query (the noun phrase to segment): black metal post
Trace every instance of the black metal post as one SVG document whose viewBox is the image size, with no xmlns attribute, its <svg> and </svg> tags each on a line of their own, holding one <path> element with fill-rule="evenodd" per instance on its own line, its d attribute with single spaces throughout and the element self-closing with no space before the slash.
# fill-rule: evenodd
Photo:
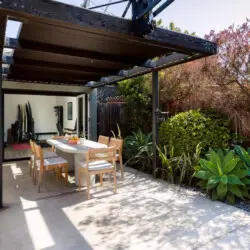
<svg viewBox="0 0 250 250">
<path fill-rule="evenodd" d="M 5 33 L 6 25 L 7 21 L 7 17 L 5 16 L 0 15 L 0 210 L 3 206 L 3 171 L 4 151 L 4 121 L 3 116 L 4 112 L 4 95 L 2 85 L 2 59 L 4 43 Z"/>
<path fill-rule="evenodd" d="M 158 71 L 154 70 L 152 73 L 152 123 L 153 141 L 153 170 L 155 170 L 157 166 L 157 150 L 156 145 L 158 145 L 159 141 L 159 132 L 157 116 L 157 111 L 159 107 L 159 88 L 158 75 Z"/>
</svg>

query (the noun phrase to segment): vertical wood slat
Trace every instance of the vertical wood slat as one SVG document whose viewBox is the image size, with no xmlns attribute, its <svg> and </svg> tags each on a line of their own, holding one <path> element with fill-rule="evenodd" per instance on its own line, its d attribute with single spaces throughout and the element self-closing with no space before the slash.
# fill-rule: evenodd
<svg viewBox="0 0 250 250">
<path fill-rule="evenodd" d="M 3 206 L 3 171 L 4 151 L 4 95 L 2 87 L 2 60 L 4 43 L 6 26 L 7 22 L 7 16 L 1 15 L 0 13 L 0 208 L 4 207 Z"/>
<path fill-rule="evenodd" d="M 126 104 L 124 103 L 99 103 L 98 106 L 98 134 L 101 135 L 109 136 L 113 136 L 111 131 L 114 131 L 117 136 L 117 124 L 118 124 L 123 138 L 127 136 L 128 132 L 128 127 L 127 125 L 128 119 L 126 111 Z"/>
</svg>

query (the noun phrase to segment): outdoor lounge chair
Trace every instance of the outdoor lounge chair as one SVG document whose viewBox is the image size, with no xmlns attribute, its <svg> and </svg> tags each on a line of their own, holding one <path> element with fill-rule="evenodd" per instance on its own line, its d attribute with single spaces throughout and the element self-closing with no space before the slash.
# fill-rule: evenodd
<svg viewBox="0 0 250 250">
<path fill-rule="evenodd" d="M 90 199 L 90 176 L 93 175 L 100 175 L 100 181 L 101 185 L 103 184 L 103 180 L 102 175 L 105 174 L 112 173 L 114 178 L 114 189 L 115 193 L 117 191 L 116 170 L 116 161 L 115 159 L 116 149 L 113 147 L 109 148 L 95 149 L 89 149 L 87 153 L 86 154 L 85 162 L 81 162 L 80 164 L 78 178 L 79 176 L 79 189 L 81 189 L 81 173 L 84 172 L 86 176 L 87 180 L 87 189 L 88 199 Z"/>
</svg>

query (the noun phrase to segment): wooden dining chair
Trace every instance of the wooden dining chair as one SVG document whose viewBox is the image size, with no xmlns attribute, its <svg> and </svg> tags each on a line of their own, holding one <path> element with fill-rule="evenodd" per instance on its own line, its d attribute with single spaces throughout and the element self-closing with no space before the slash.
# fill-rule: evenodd
<svg viewBox="0 0 250 250">
<path fill-rule="evenodd" d="M 64 136 L 52 136 L 52 139 L 63 139 L 66 137 Z M 52 146 L 52 152 L 55 152 L 55 146 Z"/>
<path fill-rule="evenodd" d="M 123 148 L 123 140 L 121 139 L 111 138 L 110 140 L 109 147 L 115 147 L 116 149 L 116 161 L 118 161 L 120 166 L 121 174 L 122 179 L 124 177 L 123 166 L 122 154 Z"/>
<path fill-rule="evenodd" d="M 87 189 L 88 199 L 90 199 L 90 179 L 91 175 L 100 175 L 100 181 L 101 185 L 103 184 L 103 180 L 102 175 L 105 174 L 112 173 L 114 178 L 114 189 L 115 193 L 117 191 L 116 170 L 116 162 L 115 157 L 116 149 L 113 147 L 109 148 L 95 149 L 89 149 L 87 153 L 86 154 L 85 162 L 81 162 L 79 165 L 79 170 L 78 174 L 79 180 L 79 191 L 81 188 L 81 173 L 85 173 L 87 185 Z"/>
<path fill-rule="evenodd" d="M 100 143 L 108 146 L 109 144 L 109 137 L 104 136 L 100 135 L 98 139 L 98 143 Z"/>
<path fill-rule="evenodd" d="M 67 186 L 68 180 L 68 161 L 61 157 L 51 158 L 45 159 L 40 145 L 34 144 L 35 150 L 35 156 L 36 158 L 35 163 L 35 167 L 34 172 L 35 170 L 34 179 L 34 183 L 36 183 L 36 179 L 38 174 L 38 192 L 40 192 L 40 188 L 42 181 L 44 172 L 49 171 L 56 169 L 60 170 L 56 172 L 59 174 L 57 175 L 58 179 L 61 179 L 62 172 L 62 168 L 64 168 L 65 176 L 65 182 Z"/>
<path fill-rule="evenodd" d="M 36 157 L 35 148 L 35 142 L 32 140 L 30 140 L 31 155 L 29 164 L 30 168 L 30 176 L 32 176 L 34 182 L 34 169 Z M 54 152 L 44 152 L 43 155 L 44 159 L 51 158 L 55 158 L 59 156 Z"/>
</svg>

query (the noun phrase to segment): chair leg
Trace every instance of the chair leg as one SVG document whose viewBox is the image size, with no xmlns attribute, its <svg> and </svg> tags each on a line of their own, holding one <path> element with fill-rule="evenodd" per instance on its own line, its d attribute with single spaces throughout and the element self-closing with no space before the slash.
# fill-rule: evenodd
<svg viewBox="0 0 250 250">
<path fill-rule="evenodd" d="M 33 179 L 33 184 L 36 185 L 36 178 L 37 172 L 35 168 L 33 171 L 32 181 Z"/>
<path fill-rule="evenodd" d="M 100 174 L 100 183 L 102 187 L 103 184 L 103 174 Z"/>
<path fill-rule="evenodd" d="M 59 170 L 59 178 L 62 183 L 62 177 L 63 179 L 62 174 L 62 167 L 60 165 Z"/>
<path fill-rule="evenodd" d="M 81 170 L 79 167 L 78 172 L 78 183 L 79 191 L 81 191 L 81 185 L 82 187 L 81 182 Z"/>
<path fill-rule="evenodd" d="M 30 176 L 32 176 L 32 173 L 33 161 L 31 157 L 29 164 L 30 170 Z"/>
<path fill-rule="evenodd" d="M 60 180 L 60 168 L 58 167 L 56 168 L 57 176 L 57 180 Z"/>
<path fill-rule="evenodd" d="M 38 179 L 39 177 L 38 182 L 38 192 L 40 192 L 40 188 L 42 181 L 43 175 L 43 171 L 40 170 L 39 172 L 39 176 Z"/>
<path fill-rule="evenodd" d="M 123 164 L 122 157 L 123 156 L 119 156 L 119 161 L 121 173 L 121 177 L 124 178 Z"/>
<path fill-rule="evenodd" d="M 116 194 L 117 190 L 117 182 L 116 175 L 116 171 L 115 168 L 113 172 L 114 178 L 114 191 Z"/>
<path fill-rule="evenodd" d="M 64 167 L 65 175 L 65 183 L 67 187 L 68 181 L 68 166 L 66 166 Z"/>
<path fill-rule="evenodd" d="M 88 201 L 90 198 L 90 176 L 91 175 L 87 174 L 87 189 Z"/>
</svg>

